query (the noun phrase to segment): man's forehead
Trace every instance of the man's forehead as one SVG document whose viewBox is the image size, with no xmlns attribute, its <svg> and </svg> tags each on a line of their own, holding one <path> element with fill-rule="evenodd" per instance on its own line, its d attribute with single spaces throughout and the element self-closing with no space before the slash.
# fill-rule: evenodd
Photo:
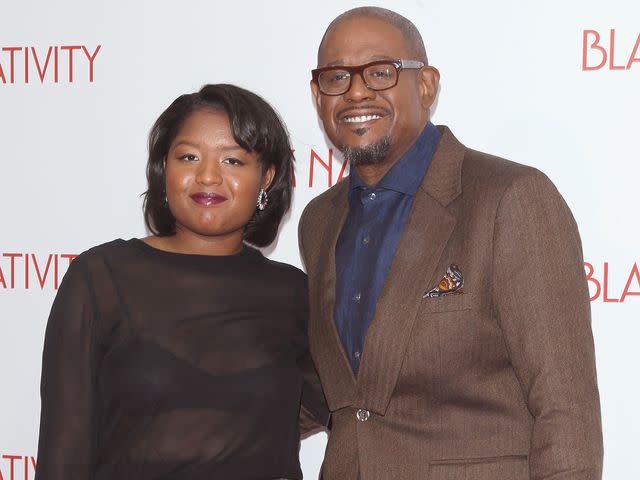
<svg viewBox="0 0 640 480">
<path fill-rule="evenodd" d="M 379 55 L 372 55 L 367 57 L 363 62 L 356 64 L 346 58 L 339 58 L 331 62 L 327 62 L 324 66 L 330 67 L 331 66 L 356 66 L 358 65 L 381 60 L 397 60 L 399 56 Z"/>
<path fill-rule="evenodd" d="M 388 59 L 396 59 L 407 55 L 409 49 L 405 38 L 401 30 L 392 25 L 377 18 L 364 17 L 348 18 L 333 27 L 326 34 L 318 52 L 318 66 L 346 65 L 366 63 L 372 61 Z"/>
</svg>

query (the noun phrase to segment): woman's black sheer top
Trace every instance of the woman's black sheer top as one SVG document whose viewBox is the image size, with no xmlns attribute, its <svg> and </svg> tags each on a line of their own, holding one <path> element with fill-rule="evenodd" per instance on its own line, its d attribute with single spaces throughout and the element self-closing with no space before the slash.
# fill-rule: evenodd
<svg viewBox="0 0 640 480">
<path fill-rule="evenodd" d="M 87 251 L 71 263 L 52 308 L 45 336 L 41 390 L 42 404 L 37 473 L 38 480 L 119 480 L 172 479 L 187 480 L 300 478 L 298 419 L 301 406 L 321 424 L 326 423 L 326 408 L 308 352 L 306 329 L 308 311 L 306 277 L 299 269 L 266 259 L 260 252 L 246 246 L 239 255 L 216 257 L 163 252 L 135 239 L 114 241 Z"/>
</svg>

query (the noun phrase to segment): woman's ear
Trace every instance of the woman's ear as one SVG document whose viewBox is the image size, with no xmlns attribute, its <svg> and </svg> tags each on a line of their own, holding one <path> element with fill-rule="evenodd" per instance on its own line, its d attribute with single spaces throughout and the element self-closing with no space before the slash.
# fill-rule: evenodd
<svg viewBox="0 0 640 480">
<path fill-rule="evenodd" d="M 273 181 L 275 174 L 275 167 L 274 165 L 270 165 L 263 175 L 263 178 L 261 186 L 264 190 L 267 190 L 271 185 Z"/>
</svg>

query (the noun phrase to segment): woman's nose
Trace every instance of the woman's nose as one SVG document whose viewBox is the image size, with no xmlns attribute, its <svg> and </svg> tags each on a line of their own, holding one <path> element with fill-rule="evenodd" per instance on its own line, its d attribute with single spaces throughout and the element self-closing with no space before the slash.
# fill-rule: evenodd
<svg viewBox="0 0 640 480">
<path fill-rule="evenodd" d="M 201 160 L 198 170 L 196 180 L 199 184 L 208 185 L 220 184 L 222 181 L 221 167 L 217 161 L 212 159 Z"/>
</svg>

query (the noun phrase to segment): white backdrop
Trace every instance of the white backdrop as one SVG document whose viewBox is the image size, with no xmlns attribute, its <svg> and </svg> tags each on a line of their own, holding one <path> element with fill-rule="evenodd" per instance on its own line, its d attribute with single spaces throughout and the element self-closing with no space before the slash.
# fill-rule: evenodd
<svg viewBox="0 0 640 480">
<path fill-rule="evenodd" d="M 235 83 L 255 91 L 275 105 L 288 125 L 297 155 L 295 203 L 275 246 L 267 250 L 269 257 L 299 265 L 296 234 L 297 219 L 306 203 L 337 180 L 342 164 L 333 156 L 331 175 L 324 166 L 332 154 L 318 123 L 308 85 L 317 45 L 328 22 L 342 11 L 366 2 L 329 0 L 319 3 L 293 1 L 173 2 L 167 7 L 156 1 L 120 2 L 41 2 L 0 0 L 0 479 L 33 479 L 38 430 L 40 357 L 46 319 L 57 285 L 72 255 L 110 239 L 145 236 L 140 195 L 145 189 L 146 136 L 154 120 L 178 94 L 195 91 L 205 83 Z M 542 169 L 555 182 L 572 209 L 581 231 L 590 284 L 604 427 L 606 480 L 639 478 L 638 449 L 640 379 L 640 298 L 638 196 L 640 181 L 639 125 L 640 97 L 640 3 L 636 0 L 540 0 L 533 2 L 502 0 L 398 1 L 369 3 L 392 8 L 413 20 L 423 34 L 432 65 L 439 67 L 443 80 L 433 122 L 449 125 L 463 144 Z M 322 433 L 304 441 L 301 453 L 305 478 L 316 478 L 326 440 Z"/>
</svg>

